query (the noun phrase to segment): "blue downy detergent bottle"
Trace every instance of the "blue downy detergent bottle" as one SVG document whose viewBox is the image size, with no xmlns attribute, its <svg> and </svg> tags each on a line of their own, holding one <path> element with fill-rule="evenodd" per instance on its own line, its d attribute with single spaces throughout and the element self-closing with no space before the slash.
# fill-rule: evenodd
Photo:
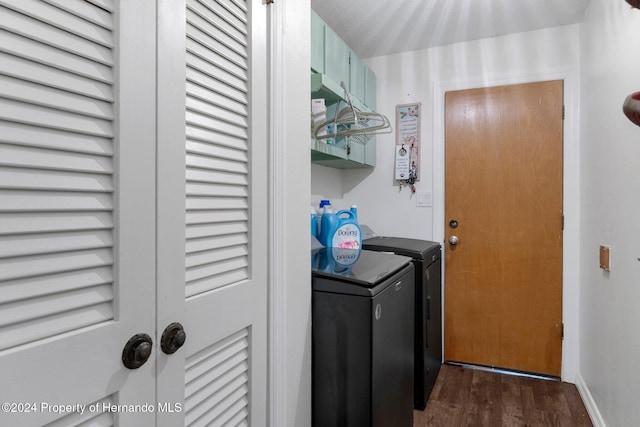
<svg viewBox="0 0 640 427">
<path fill-rule="evenodd" d="M 324 199 L 320 201 L 319 207 L 317 213 L 317 223 L 316 236 L 318 240 L 322 243 L 321 239 L 321 235 L 322 217 L 325 211 L 333 212 L 331 204 L 329 199 Z"/>
<path fill-rule="evenodd" d="M 324 213 L 322 219 L 320 241 L 324 246 L 345 249 L 360 249 L 362 244 L 361 237 L 361 231 L 354 213 L 348 210 L 342 210 L 336 213 Z"/>
<path fill-rule="evenodd" d="M 317 237 L 317 224 L 317 216 L 315 208 L 311 205 L 310 214 L 310 231 L 312 236 Z"/>
</svg>

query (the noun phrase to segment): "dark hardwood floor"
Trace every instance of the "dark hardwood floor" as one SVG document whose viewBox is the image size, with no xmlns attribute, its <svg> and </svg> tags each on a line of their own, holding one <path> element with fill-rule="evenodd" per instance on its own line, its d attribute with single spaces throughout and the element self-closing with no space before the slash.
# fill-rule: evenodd
<svg viewBox="0 0 640 427">
<path fill-rule="evenodd" d="M 575 385 L 564 382 L 535 379 L 443 364 L 425 411 L 414 411 L 414 427 L 503 426 L 549 426 L 572 427 L 593 426 Z"/>
</svg>

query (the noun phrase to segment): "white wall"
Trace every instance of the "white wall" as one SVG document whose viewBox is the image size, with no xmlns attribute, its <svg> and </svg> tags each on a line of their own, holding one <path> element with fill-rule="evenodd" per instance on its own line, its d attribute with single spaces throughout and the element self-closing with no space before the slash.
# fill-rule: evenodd
<svg viewBox="0 0 640 427">
<path fill-rule="evenodd" d="M 369 59 L 365 61 L 376 73 L 378 111 L 388 116 L 395 126 L 395 105 L 403 103 L 419 101 L 423 106 L 421 158 L 421 180 L 416 184 L 417 190 L 431 192 L 433 197 L 433 207 L 416 207 L 416 196 L 411 198 L 408 188 L 400 189 L 394 181 L 394 134 L 377 136 L 377 167 L 373 170 L 358 170 L 336 171 L 312 165 L 312 195 L 331 195 L 342 206 L 358 204 L 359 219 L 379 234 L 443 241 L 444 231 L 444 92 L 449 90 L 556 79 L 565 79 L 565 102 L 567 109 L 565 124 L 565 137 L 564 206 L 565 212 L 563 318 L 565 325 L 565 339 L 563 343 L 563 380 L 574 382 L 578 368 L 579 310 L 578 266 L 580 249 L 579 240 L 579 168 L 577 160 L 579 155 L 580 26 L 574 25 L 451 45 L 425 50 Z"/>
<path fill-rule="evenodd" d="M 631 123 L 622 113 L 622 103 L 627 95 L 640 89 L 640 10 L 631 9 L 625 1 L 592 0 L 586 20 L 581 29 L 582 61 L 581 201 L 582 222 L 581 291 L 581 331 L 580 368 L 582 385 L 590 394 L 590 402 L 599 412 L 598 418 L 601 425 L 616 426 L 640 425 L 640 331 L 640 311 L 638 307 L 640 300 L 640 169 L 640 128 Z M 599 245 L 610 245 L 612 265 L 609 274 L 599 268 Z"/>
</svg>

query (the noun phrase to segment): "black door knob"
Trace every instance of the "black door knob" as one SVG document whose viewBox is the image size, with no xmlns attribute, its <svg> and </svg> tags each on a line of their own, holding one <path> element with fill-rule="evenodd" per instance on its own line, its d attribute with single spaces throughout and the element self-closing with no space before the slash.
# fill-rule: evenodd
<svg viewBox="0 0 640 427">
<path fill-rule="evenodd" d="M 164 331 L 161 338 L 161 347 L 163 352 L 167 354 L 172 354 L 176 352 L 179 348 L 183 346 L 186 340 L 186 334 L 182 325 L 178 322 L 174 322 L 167 326 Z"/>
<path fill-rule="evenodd" d="M 152 341 L 149 335 L 142 333 L 133 336 L 126 344 L 123 350 L 122 359 L 124 366 L 130 369 L 136 369 L 143 365 L 147 361 L 151 354 L 152 346 Z"/>
</svg>

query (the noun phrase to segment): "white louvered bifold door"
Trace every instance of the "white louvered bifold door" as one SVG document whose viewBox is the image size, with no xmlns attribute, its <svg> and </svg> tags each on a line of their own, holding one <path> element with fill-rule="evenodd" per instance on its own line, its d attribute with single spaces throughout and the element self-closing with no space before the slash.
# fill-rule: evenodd
<svg viewBox="0 0 640 427">
<path fill-rule="evenodd" d="M 123 367 L 121 360 L 122 350 L 129 337 L 140 332 L 153 334 L 155 327 L 155 79 L 155 7 L 152 2 L 119 2 L 112 0 L 0 0 L 0 402 L 5 402 L 0 413 L 0 426 L 38 426 L 55 421 L 55 425 L 153 425 L 156 415 L 120 414 L 108 409 L 115 404 L 155 401 L 151 363 L 133 371 Z"/>
<path fill-rule="evenodd" d="M 185 302 L 181 315 L 187 338 L 184 349 L 179 350 L 183 387 L 166 387 L 163 376 L 159 376 L 158 392 L 160 401 L 184 401 L 183 423 L 189 426 L 266 425 L 267 297 L 267 160 L 266 55 L 267 51 L 266 6 L 259 0 L 188 0 L 168 2 L 171 8 L 178 2 L 182 10 L 172 10 L 170 16 L 183 16 L 182 87 L 182 100 L 169 103 L 183 107 L 182 141 L 185 170 L 183 216 L 186 232 L 183 249 L 186 263 L 179 289 L 174 283 L 159 287 L 159 303 L 179 297 Z M 176 308 L 159 306 L 160 327 L 176 319 L 162 313 L 177 312 Z M 178 357 L 166 357 L 169 366 L 178 365 Z M 167 384 L 173 381 L 175 373 L 168 373 Z M 160 425 L 175 425 L 170 422 L 159 419 Z M 179 62 L 167 60 L 167 68 Z M 175 68 L 169 75 L 180 75 Z"/>
</svg>

